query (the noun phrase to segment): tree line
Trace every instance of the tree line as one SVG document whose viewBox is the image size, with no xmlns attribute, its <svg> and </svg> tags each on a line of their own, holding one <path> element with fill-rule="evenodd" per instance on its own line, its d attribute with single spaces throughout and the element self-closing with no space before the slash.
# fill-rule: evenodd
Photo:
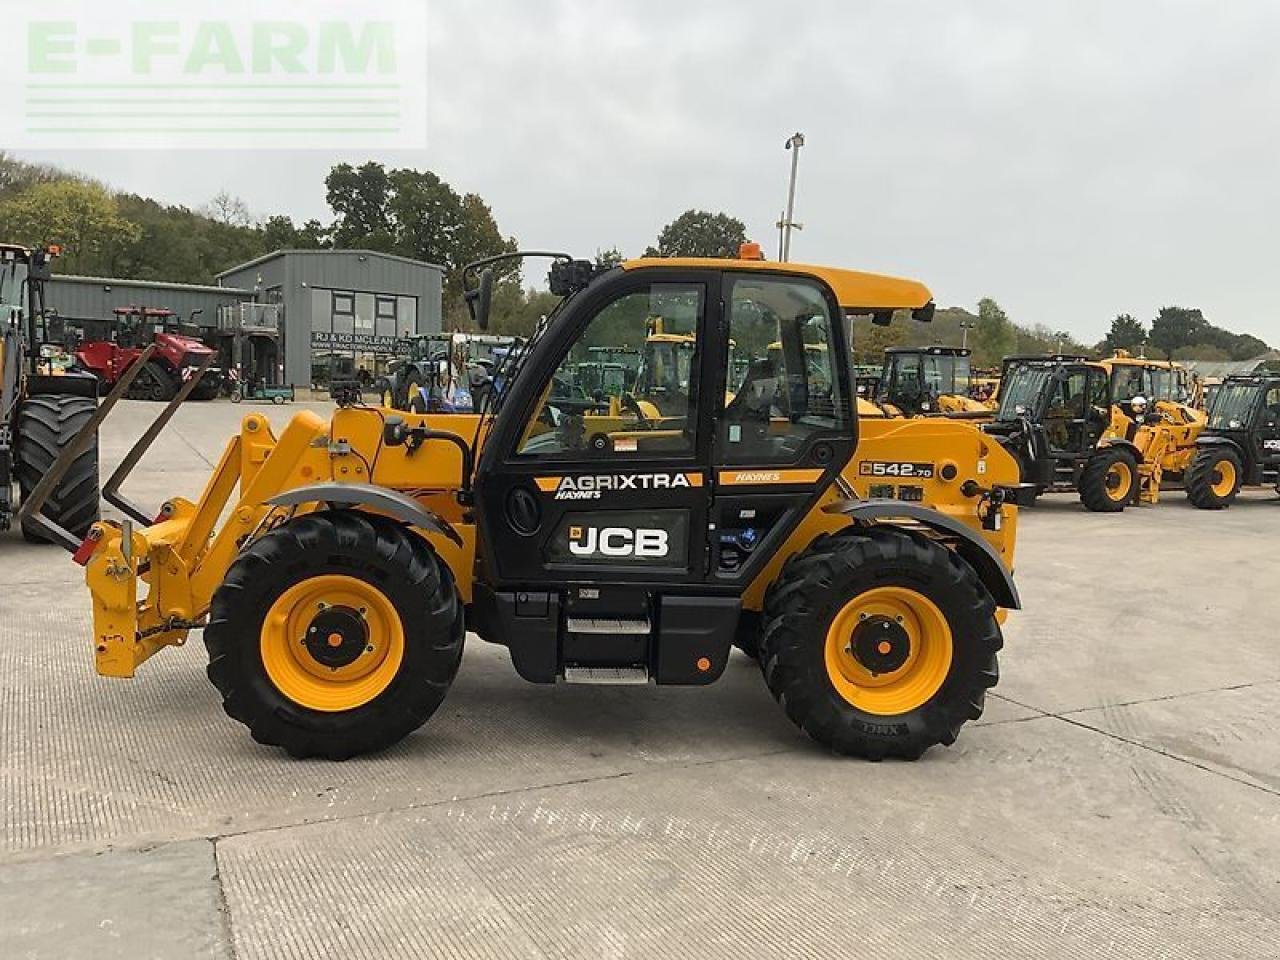
<svg viewBox="0 0 1280 960">
<path fill-rule="evenodd" d="M 243 201 L 223 191 L 201 209 L 162 203 L 149 197 L 111 191 L 99 183 L 52 166 L 24 162 L 0 153 L 0 240 L 29 244 L 59 242 L 65 251 L 55 266 L 62 273 L 208 284 L 217 273 L 276 249 L 367 249 L 435 263 L 445 267 L 444 320 L 447 329 L 468 329 L 470 322 L 462 296 L 462 266 L 471 261 L 516 250 L 516 238 L 503 234 L 489 205 L 477 194 L 460 191 L 431 171 L 388 167 L 376 162 L 334 165 L 324 181 L 331 219 L 296 222 L 285 214 L 256 219 Z M 1106 338 L 1091 348 L 1042 324 L 1024 325 L 1013 321 L 994 299 L 983 298 L 974 313 L 959 307 L 938 310 L 932 325 L 898 322 L 884 328 L 858 321 L 854 352 L 859 363 L 878 363 L 887 345 L 969 344 L 977 366 L 994 366 L 1011 353 L 1146 351 L 1179 359 L 1246 359 L 1267 351 L 1263 340 L 1211 325 L 1197 308 L 1163 307 L 1149 328 L 1128 314 L 1117 315 Z M 745 222 L 726 213 L 689 209 L 667 224 L 642 255 L 733 257 L 748 238 Z M 517 264 L 500 274 L 491 315 L 496 333 L 527 334 L 557 303 L 553 294 L 522 285 Z M 604 267 L 623 260 L 620 250 L 598 250 L 596 262 Z"/>
</svg>

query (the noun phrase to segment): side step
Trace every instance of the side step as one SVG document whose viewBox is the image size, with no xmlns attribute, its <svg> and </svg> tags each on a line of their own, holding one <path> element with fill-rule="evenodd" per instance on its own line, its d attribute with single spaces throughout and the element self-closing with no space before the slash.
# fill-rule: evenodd
<svg viewBox="0 0 1280 960">
<path fill-rule="evenodd" d="M 565 665 L 564 670 L 564 679 L 566 683 L 605 685 L 643 685 L 648 683 L 649 677 L 647 668 L 643 666 L 619 667 L 594 667 Z"/>
</svg>

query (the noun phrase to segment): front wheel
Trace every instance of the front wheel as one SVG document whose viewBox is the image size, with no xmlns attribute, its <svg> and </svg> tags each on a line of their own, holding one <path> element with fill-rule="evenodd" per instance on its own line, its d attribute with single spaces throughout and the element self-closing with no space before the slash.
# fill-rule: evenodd
<svg viewBox="0 0 1280 960">
<path fill-rule="evenodd" d="M 840 753 L 876 760 L 888 757 L 915 759 L 934 744 L 951 745 L 964 723 L 982 715 L 985 691 L 998 681 L 997 652 L 1003 643 L 993 600 L 971 569 L 952 550 L 897 529 L 849 529 L 820 539 L 789 560 L 766 596 L 760 660 L 767 684 L 790 718 L 813 739 Z"/>
<path fill-rule="evenodd" d="M 1133 499 L 1138 486 L 1138 469 L 1133 455 L 1127 449 L 1112 447 L 1100 449 L 1092 456 L 1082 469 L 1078 485 L 1081 502 L 1089 510 L 1095 512 L 1121 512 Z"/>
<path fill-rule="evenodd" d="M 1198 449 L 1186 473 L 1185 484 L 1188 500 L 1199 509 L 1220 510 L 1229 507 L 1234 500 L 1241 486 L 1242 465 L 1239 455 L 1230 448 L 1205 447 Z"/>
<path fill-rule="evenodd" d="M 441 704 L 459 666 L 465 625 L 452 575 L 426 542 L 390 520 L 352 511 L 334 511 L 304 515 L 261 537 L 233 563 L 213 598 L 205 639 L 209 655 L 208 676 L 222 695 L 225 712 L 248 727 L 257 742 L 280 746 L 296 757 L 318 756 L 336 760 L 389 747 L 423 724 Z"/>
</svg>

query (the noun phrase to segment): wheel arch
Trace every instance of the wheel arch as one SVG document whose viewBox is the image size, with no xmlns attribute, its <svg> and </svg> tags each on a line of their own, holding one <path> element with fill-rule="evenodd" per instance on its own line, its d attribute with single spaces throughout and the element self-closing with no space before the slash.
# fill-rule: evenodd
<svg viewBox="0 0 1280 960">
<path fill-rule="evenodd" d="M 1113 449 L 1122 449 L 1129 453 L 1134 459 L 1136 463 L 1141 463 L 1143 459 L 1143 454 L 1140 448 L 1132 441 L 1121 438 L 1104 438 L 1097 446 L 1094 454 Z"/>
<path fill-rule="evenodd" d="M 1243 459 L 1246 455 L 1245 451 L 1235 439 L 1224 436 L 1201 436 L 1196 438 L 1194 444 L 1197 449 L 1204 448 L 1228 448 L 1232 450 Z"/>
<path fill-rule="evenodd" d="M 1021 609 L 1020 598 L 1012 575 L 991 545 L 964 523 L 947 515 L 918 504 L 893 500 L 843 500 L 826 507 L 825 512 L 846 516 L 858 525 L 867 526 L 889 520 L 906 520 L 915 522 L 954 539 L 951 547 L 973 570 L 999 607 L 1010 609 Z M 909 535 L 917 535 L 904 528 L 899 528 Z"/>
<path fill-rule="evenodd" d="M 459 547 L 464 545 L 463 539 L 453 524 L 405 494 L 392 489 L 361 483 L 322 482 L 292 489 L 267 499 L 265 503 L 272 506 L 296 506 L 315 503 L 351 508 L 367 507 L 413 526 L 442 535 Z"/>
</svg>

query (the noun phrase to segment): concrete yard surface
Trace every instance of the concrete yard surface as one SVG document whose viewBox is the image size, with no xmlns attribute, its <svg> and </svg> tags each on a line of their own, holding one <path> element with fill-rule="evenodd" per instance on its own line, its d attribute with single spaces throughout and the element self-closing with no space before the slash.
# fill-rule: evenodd
<svg viewBox="0 0 1280 960">
<path fill-rule="evenodd" d="M 428 725 L 388 752 L 343 763 L 300 762 L 256 743 L 225 714 L 206 676 L 203 643 L 161 652 L 129 682 L 93 674 L 89 593 L 65 552 L 0 536 L 0 958 L 599 958 L 902 957 L 1256 958 L 1276 956 L 1280 935 L 1280 702 L 1280 556 L 1264 546 L 1280 534 L 1280 495 L 1252 490 L 1221 514 L 1193 510 L 1175 490 L 1159 506 L 1088 515 L 1073 496 L 1053 495 L 1020 516 L 1017 577 L 1025 608 L 1009 617 L 998 685 L 982 719 L 916 763 L 867 763 L 830 756 L 798 733 L 771 698 L 754 663 L 737 653 L 720 682 L 707 688 L 532 686 L 517 678 L 505 650 L 470 639 L 456 685 Z M 153 506 L 172 493 L 195 497 L 227 438 L 250 409 L 280 425 L 299 407 L 186 405 L 127 487 L 134 500 Z M 103 468 L 112 468 L 158 408 L 124 401 L 102 436 Z"/>
</svg>

